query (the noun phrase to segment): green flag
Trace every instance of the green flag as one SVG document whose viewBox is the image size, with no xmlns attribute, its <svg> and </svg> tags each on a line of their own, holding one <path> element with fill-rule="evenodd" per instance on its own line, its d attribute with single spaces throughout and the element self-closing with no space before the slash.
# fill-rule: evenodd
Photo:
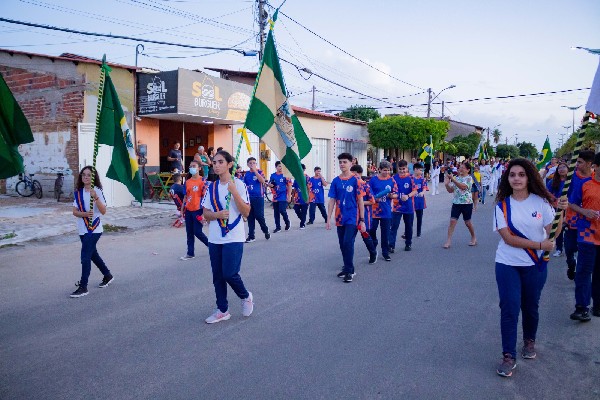
<svg viewBox="0 0 600 400">
<path fill-rule="evenodd" d="M 553 153 L 552 153 L 550 144 L 549 137 L 547 136 L 540 155 L 538 157 L 537 169 L 541 169 L 551 160 Z"/>
<path fill-rule="evenodd" d="M 102 104 L 99 117 L 98 136 L 97 140 L 98 144 L 105 144 L 113 147 L 112 157 L 110 166 L 107 172 L 107 177 L 120 182 L 124 184 L 132 195 L 141 203 L 142 201 L 142 183 L 140 178 L 137 160 L 132 141 L 131 133 L 127 124 L 119 98 L 109 75 L 110 69 L 105 63 L 101 66 L 105 71 L 105 79 L 102 97 Z"/>
<path fill-rule="evenodd" d="M 426 162 L 427 157 L 429 157 L 432 152 L 432 144 L 425 143 L 422 147 L 422 151 L 419 156 L 419 158 Z"/>
<path fill-rule="evenodd" d="M 21 109 L 1 74 L 0 75 L 0 179 L 5 179 L 24 172 L 23 160 L 18 151 L 18 145 L 33 142 L 34 140 L 30 126 Z"/>
<path fill-rule="evenodd" d="M 264 55 L 246 120 L 245 126 L 265 142 L 273 152 L 277 155 L 299 184 L 304 201 L 308 201 L 308 194 L 305 177 L 301 165 L 301 161 L 310 151 L 312 146 L 310 141 L 288 101 L 288 96 L 274 40 L 273 29 L 278 13 L 276 9 L 271 25 L 264 51 Z"/>
</svg>

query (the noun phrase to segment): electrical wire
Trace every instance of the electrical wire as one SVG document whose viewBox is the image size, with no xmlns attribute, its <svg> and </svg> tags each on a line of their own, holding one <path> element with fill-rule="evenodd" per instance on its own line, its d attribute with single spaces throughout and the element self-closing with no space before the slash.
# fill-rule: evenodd
<svg viewBox="0 0 600 400">
<path fill-rule="evenodd" d="M 148 57 L 162 59 L 175 59 L 196 58 L 203 57 L 220 53 L 226 50 L 218 50 L 216 51 L 215 51 L 199 55 L 179 56 L 159 56 L 147 53 L 139 53 L 142 55 Z M 251 37 L 243 41 L 231 46 L 231 48 L 234 48 L 247 42 L 255 38 L 255 36 L 251 36 Z"/>
</svg>

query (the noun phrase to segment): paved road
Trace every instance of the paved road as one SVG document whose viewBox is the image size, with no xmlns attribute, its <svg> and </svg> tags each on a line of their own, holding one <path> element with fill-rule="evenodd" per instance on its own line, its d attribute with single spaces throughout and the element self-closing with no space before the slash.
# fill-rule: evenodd
<svg viewBox="0 0 600 400">
<path fill-rule="evenodd" d="M 253 316 L 243 319 L 238 301 L 230 294 L 232 319 L 212 326 L 202 322 L 214 309 L 214 296 L 206 248 L 200 248 L 194 261 L 183 262 L 176 259 L 185 252 L 184 230 L 166 227 L 126 234 L 105 234 L 98 247 L 117 279 L 106 289 L 90 287 L 90 294 L 80 299 L 67 298 L 80 272 L 78 239 L 56 241 L 0 250 L 0 399 L 225 399 L 229 398 L 272 399 L 318 399 L 481 398 L 600 399 L 600 317 L 584 325 L 568 320 L 573 307 L 573 283 L 565 278 L 564 259 L 553 260 L 542 298 L 537 360 L 520 361 L 513 377 L 505 380 L 494 373 L 501 354 L 499 314 L 493 259 L 498 237 L 491 230 L 491 203 L 480 208 L 474 218 L 480 245 L 469 248 L 466 227 L 459 224 L 452 249 L 442 250 L 451 200 L 448 194 L 428 198 L 423 237 L 414 241 L 413 252 L 392 254 L 393 261 L 367 265 L 367 254 L 360 239 L 356 244 L 357 278 L 347 285 L 335 276 L 342 262 L 334 231 L 325 231 L 322 221 L 300 232 L 294 215 L 294 229 L 245 246 L 242 276 L 255 297 L 256 307 Z M 92 271 L 91 284 L 101 280 L 98 270 Z"/>
</svg>

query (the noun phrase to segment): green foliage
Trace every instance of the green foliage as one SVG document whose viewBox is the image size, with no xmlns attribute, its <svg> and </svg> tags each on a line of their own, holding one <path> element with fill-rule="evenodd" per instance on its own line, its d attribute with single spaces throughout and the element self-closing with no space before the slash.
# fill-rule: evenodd
<svg viewBox="0 0 600 400">
<path fill-rule="evenodd" d="M 600 143 L 600 124 L 595 123 L 593 124 L 588 124 L 582 147 L 582 149 L 588 149 L 595 150 L 595 146 Z M 578 129 L 575 133 L 571 134 L 566 142 L 556 152 L 556 156 L 561 157 L 568 154 L 572 153 L 575 147 L 579 131 Z"/>
<path fill-rule="evenodd" d="M 496 157 L 498 157 L 504 159 L 511 158 L 517 158 L 520 156 L 519 149 L 517 146 L 513 145 L 499 144 L 496 149 Z"/>
<path fill-rule="evenodd" d="M 501 135 L 501 131 L 497 128 L 492 131 L 492 135 L 494 143 L 497 144 L 499 143 Z"/>
<path fill-rule="evenodd" d="M 380 113 L 375 109 L 364 106 L 356 105 L 355 106 L 351 106 L 344 111 L 338 114 L 338 116 L 349 118 L 357 120 L 361 120 L 366 122 L 370 122 L 377 119 L 381 117 Z"/>
<path fill-rule="evenodd" d="M 518 143 L 517 147 L 519 148 L 519 155 L 522 157 L 530 159 L 535 159 L 538 157 L 539 153 L 536 147 L 532 143 L 528 142 L 520 142 L 522 143 Z"/>
<path fill-rule="evenodd" d="M 457 136 L 453 138 L 450 142 L 456 146 L 458 154 L 458 156 L 472 157 L 475 153 L 479 145 L 481 139 L 481 135 L 477 133 L 473 132 L 467 136 Z"/>
<path fill-rule="evenodd" d="M 376 147 L 384 149 L 396 149 L 407 150 L 420 149 L 425 143 L 429 143 L 429 136 L 431 135 L 433 139 L 434 149 L 438 149 L 438 145 L 444 138 L 449 128 L 448 121 L 439 121 L 431 119 L 425 119 L 408 115 L 401 115 L 399 116 L 387 116 L 374 120 L 368 125 L 369 139 L 371 144 Z"/>
<path fill-rule="evenodd" d="M 457 154 L 457 149 L 455 145 L 449 142 L 443 142 L 442 141 L 438 147 L 442 152 L 448 155 L 456 156 Z"/>
</svg>

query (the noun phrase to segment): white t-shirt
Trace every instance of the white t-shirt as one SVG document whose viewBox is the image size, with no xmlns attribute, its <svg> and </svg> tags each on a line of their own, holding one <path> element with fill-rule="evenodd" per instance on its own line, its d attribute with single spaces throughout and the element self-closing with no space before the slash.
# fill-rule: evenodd
<svg viewBox="0 0 600 400">
<path fill-rule="evenodd" d="M 215 220 L 209 222 L 208 242 L 215 244 L 222 244 L 238 242 L 245 242 L 245 236 L 244 221 L 242 217 L 235 227 L 223 237 L 221 231 L 219 221 Z M 226 197 L 229 193 L 227 187 L 227 183 L 223 184 L 218 180 L 208 186 L 204 197 L 201 203 L 202 207 L 215 212 L 210 201 L 210 192 L 213 190 L 212 185 L 218 184 L 218 194 L 221 207 L 225 208 L 227 203 Z M 246 186 L 241 180 L 235 178 L 236 187 L 242 199 L 246 204 L 250 204 L 249 197 Z M 229 218 L 228 223 L 233 223 L 240 213 L 232 197 L 229 207 Z"/>
<path fill-rule="evenodd" d="M 529 239 L 536 242 L 543 242 L 547 237 L 544 227 L 552 223 L 555 213 L 553 207 L 544 199 L 535 194 L 530 194 L 527 199 L 520 201 L 516 201 L 511 196 L 510 200 L 511 210 L 511 221 L 514 227 L 522 233 Z M 524 249 L 510 246 L 501 238 L 497 248 L 495 262 L 513 266 L 528 266 L 535 265 Z M 495 208 L 495 212 L 493 224 L 493 230 L 497 231 L 508 226 L 501 208 L 498 204 Z M 538 250 L 539 257 L 544 251 Z"/>
<path fill-rule="evenodd" d="M 480 171 L 481 175 L 482 185 L 486 186 L 490 184 L 490 182 L 492 174 L 492 168 L 491 166 L 486 164 L 487 165 L 480 166 Z"/>
<path fill-rule="evenodd" d="M 98 209 L 98 207 L 94 206 L 93 220 L 100 217 L 100 221 L 98 225 L 94 230 L 93 233 L 103 233 L 103 226 L 101 220 L 102 215 Z M 85 221 L 82 217 L 77 217 L 76 220 L 78 234 L 81 235 L 88 233 Z M 83 202 L 85 210 L 89 212 L 90 198 L 90 193 L 84 189 L 83 192 Z M 101 189 L 95 186 L 96 195 L 98 196 L 98 200 L 94 202 L 95 204 L 100 202 L 106 206 L 106 201 Z M 73 203 L 73 207 L 78 207 L 76 199 Z"/>
</svg>

